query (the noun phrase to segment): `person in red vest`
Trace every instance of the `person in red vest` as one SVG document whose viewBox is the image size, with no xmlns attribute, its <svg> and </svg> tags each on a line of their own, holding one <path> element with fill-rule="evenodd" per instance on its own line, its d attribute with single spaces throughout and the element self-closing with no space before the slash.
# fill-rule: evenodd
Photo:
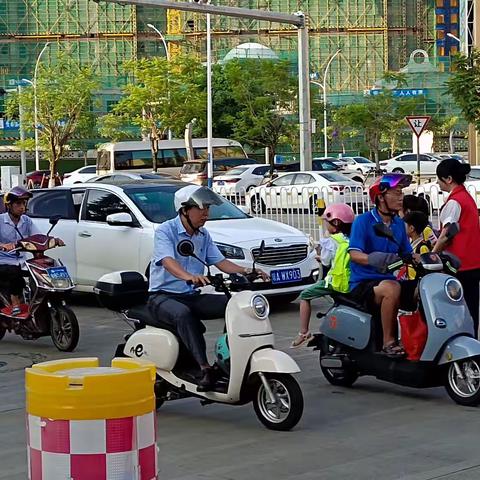
<svg viewBox="0 0 480 480">
<path fill-rule="evenodd" d="M 471 169 L 470 165 L 462 163 L 455 159 L 445 159 L 437 167 L 436 172 L 440 189 L 449 193 L 447 200 L 440 210 L 440 220 L 442 227 L 442 231 L 433 251 L 440 252 L 444 250 L 457 256 L 462 263 L 457 276 L 464 289 L 464 297 L 473 319 L 475 336 L 478 337 L 479 317 L 480 254 L 479 242 L 480 236 L 480 228 L 478 211 L 475 201 L 466 189 L 464 185 L 467 176 Z M 447 227 L 455 222 L 458 226 L 458 232 L 452 236 L 452 232 Z"/>
</svg>

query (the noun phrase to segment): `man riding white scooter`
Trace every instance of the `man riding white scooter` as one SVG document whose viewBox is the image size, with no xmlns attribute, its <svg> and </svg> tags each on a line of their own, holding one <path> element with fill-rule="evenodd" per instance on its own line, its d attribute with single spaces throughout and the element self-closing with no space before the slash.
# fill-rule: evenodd
<svg viewBox="0 0 480 480">
<path fill-rule="evenodd" d="M 156 230 L 154 240 L 154 249 L 150 270 L 148 306 L 154 317 L 175 328 L 178 335 L 199 365 L 202 371 L 202 376 L 198 383 L 199 390 L 206 391 L 212 387 L 213 379 L 206 353 L 206 345 L 203 335 L 205 328 L 201 320 L 223 317 L 225 313 L 226 299 L 223 295 L 201 294 L 196 287 L 208 285 L 210 282 L 204 274 L 204 265 L 195 258 L 181 256 L 177 250 L 178 243 L 183 240 L 190 240 L 194 245 L 196 255 L 208 265 L 213 265 L 224 273 L 230 274 L 234 273 L 249 274 L 251 271 L 228 260 L 221 254 L 204 225 L 208 219 L 210 205 L 220 205 L 219 197 L 206 187 L 190 185 L 176 191 L 174 202 L 178 216 L 161 224 Z M 257 269 L 264 280 L 268 279 L 268 275 Z"/>
<path fill-rule="evenodd" d="M 413 303 L 416 281 L 407 281 L 397 282 L 392 273 L 387 272 L 387 266 L 391 266 L 397 259 L 402 266 L 400 255 L 411 254 L 412 250 L 407 236 L 404 221 L 398 217 L 398 213 L 402 206 L 403 193 L 402 189 L 409 186 L 411 182 L 411 175 L 392 173 L 378 178 L 371 186 L 369 190 L 370 200 L 376 205 L 372 210 L 357 217 L 352 226 L 349 250 L 351 258 L 350 296 L 360 302 L 366 302 L 369 308 L 380 308 L 383 333 L 383 344 L 382 353 L 392 358 L 401 358 L 405 356 L 405 351 L 402 345 L 398 343 L 397 326 L 397 315 L 400 307 L 406 310 L 415 310 Z M 374 227 L 377 224 L 383 224 L 392 230 L 396 243 L 375 234 Z"/>
</svg>

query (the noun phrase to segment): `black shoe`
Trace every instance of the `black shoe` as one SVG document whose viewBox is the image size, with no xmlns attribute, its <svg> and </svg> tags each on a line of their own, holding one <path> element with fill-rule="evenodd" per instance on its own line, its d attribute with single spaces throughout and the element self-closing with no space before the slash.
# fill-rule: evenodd
<svg viewBox="0 0 480 480">
<path fill-rule="evenodd" d="M 213 383 L 212 373 L 210 368 L 202 370 L 202 376 L 198 383 L 197 391 L 202 392 L 208 391 L 212 389 L 213 385 L 214 381 Z"/>
</svg>

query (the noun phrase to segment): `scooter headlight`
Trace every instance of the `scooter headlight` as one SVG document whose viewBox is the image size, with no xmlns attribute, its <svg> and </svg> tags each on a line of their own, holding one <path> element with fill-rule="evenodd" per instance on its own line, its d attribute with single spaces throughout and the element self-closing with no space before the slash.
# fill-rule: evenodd
<svg viewBox="0 0 480 480">
<path fill-rule="evenodd" d="M 453 301 L 457 302 L 463 300 L 463 289 L 461 283 L 455 278 L 449 278 L 445 283 L 445 292 L 448 298 Z"/>
<path fill-rule="evenodd" d="M 256 295 L 252 297 L 251 304 L 252 309 L 254 313 L 257 318 L 262 320 L 268 317 L 269 313 L 269 304 L 266 298 L 262 295 Z"/>
</svg>

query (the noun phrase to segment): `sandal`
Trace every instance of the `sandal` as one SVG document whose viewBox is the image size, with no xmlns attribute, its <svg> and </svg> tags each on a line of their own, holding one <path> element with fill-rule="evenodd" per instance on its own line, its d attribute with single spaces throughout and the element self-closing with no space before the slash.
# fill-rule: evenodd
<svg viewBox="0 0 480 480">
<path fill-rule="evenodd" d="M 403 347 L 404 346 L 399 345 L 395 342 L 392 342 L 382 348 L 381 353 L 389 357 L 390 358 L 402 358 L 406 356 L 406 353 Z"/>
<path fill-rule="evenodd" d="M 312 340 L 313 336 L 310 332 L 305 333 L 301 333 L 299 332 L 297 336 L 292 342 L 290 346 L 290 348 L 298 348 L 306 344 L 311 340 Z"/>
</svg>

